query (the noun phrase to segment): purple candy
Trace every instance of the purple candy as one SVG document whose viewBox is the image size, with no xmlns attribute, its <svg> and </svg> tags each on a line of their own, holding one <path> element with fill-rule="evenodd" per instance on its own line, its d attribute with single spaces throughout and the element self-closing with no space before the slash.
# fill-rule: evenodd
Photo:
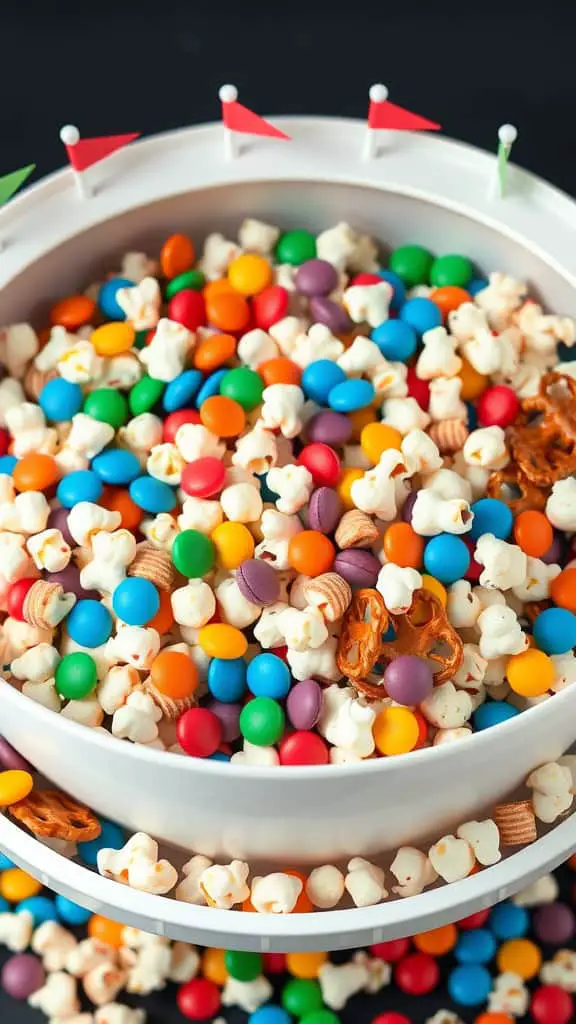
<svg viewBox="0 0 576 1024">
<path fill-rule="evenodd" d="M 56 529 L 60 530 L 65 541 L 71 548 L 76 548 L 78 545 L 68 529 L 68 518 L 70 510 L 63 508 L 55 508 L 50 513 L 47 522 L 47 528 Z"/>
<path fill-rule="evenodd" d="M 424 660 L 414 655 L 401 655 L 393 660 L 387 667 L 384 674 L 384 683 L 388 695 L 399 704 L 412 707 L 422 702 L 432 691 L 434 686 L 433 675 L 431 670 Z"/>
<path fill-rule="evenodd" d="M 240 737 L 239 719 L 242 706 L 237 703 L 225 703 L 217 701 L 213 701 L 208 706 L 209 710 L 218 717 L 222 724 L 222 737 L 223 741 L 229 743 L 233 742 Z"/>
<path fill-rule="evenodd" d="M 377 558 L 367 551 L 359 549 L 348 549 L 337 554 L 333 566 L 333 570 L 341 575 L 351 586 L 362 587 L 374 587 L 381 568 L 381 565 Z"/>
<path fill-rule="evenodd" d="M 408 494 L 403 506 L 401 514 L 404 521 L 410 524 L 412 517 L 412 513 L 417 497 L 417 492 L 412 492 Z"/>
<path fill-rule="evenodd" d="M 245 599 L 256 605 L 266 606 L 272 604 L 278 600 L 279 590 L 279 585 L 277 573 L 270 564 L 258 559 L 247 559 L 238 568 L 235 577 L 238 587 Z"/>
<path fill-rule="evenodd" d="M 537 937 L 541 942 L 556 946 L 562 946 L 570 943 L 576 929 L 576 922 L 574 914 L 570 906 L 557 902 L 539 907 L 535 912 L 533 920 L 533 926 Z"/>
<path fill-rule="evenodd" d="M 45 972 L 39 959 L 31 954 L 21 954 L 13 956 L 5 963 L 0 976 L 0 984 L 8 995 L 17 1000 L 25 1000 L 45 984 Z"/>
<path fill-rule="evenodd" d="M 319 413 L 310 420 L 307 427 L 308 438 L 311 442 L 327 444 L 335 448 L 346 444 L 350 437 L 353 429 L 351 421 L 346 415 L 331 411 L 324 411 Z"/>
<path fill-rule="evenodd" d="M 17 770 L 29 772 L 34 772 L 33 768 L 4 738 L 0 737 L 0 766 L 5 770 Z"/>
<path fill-rule="evenodd" d="M 565 544 L 562 536 L 557 532 L 555 532 L 552 544 L 546 553 L 541 556 L 541 560 L 547 564 L 561 564 L 565 549 Z"/>
<path fill-rule="evenodd" d="M 311 730 L 318 720 L 322 705 L 322 690 L 319 684 L 313 679 L 305 679 L 295 684 L 288 694 L 286 702 L 286 710 L 290 721 L 293 727 L 298 730 Z"/>
<path fill-rule="evenodd" d="M 338 275 L 332 264 L 320 259 L 311 259 L 300 265 L 297 270 L 294 279 L 294 283 L 298 292 L 309 297 L 326 296 L 338 286 Z"/>
<path fill-rule="evenodd" d="M 312 320 L 317 323 L 325 324 L 334 334 L 345 333 L 351 328 L 351 323 L 344 309 L 334 301 L 324 296 L 316 296 L 310 299 L 309 307 Z"/>
<path fill-rule="evenodd" d="M 59 572 L 48 573 L 44 574 L 47 581 L 60 584 L 66 593 L 74 593 L 78 600 L 84 599 L 101 600 L 101 596 L 96 590 L 85 590 L 80 583 L 80 571 L 72 562 L 67 567 Z"/>
<path fill-rule="evenodd" d="M 342 504 L 337 492 L 330 488 L 324 486 L 315 490 L 310 497 L 308 512 L 308 520 L 310 529 L 319 531 L 325 534 L 333 532 L 341 518 L 342 510 Z"/>
</svg>

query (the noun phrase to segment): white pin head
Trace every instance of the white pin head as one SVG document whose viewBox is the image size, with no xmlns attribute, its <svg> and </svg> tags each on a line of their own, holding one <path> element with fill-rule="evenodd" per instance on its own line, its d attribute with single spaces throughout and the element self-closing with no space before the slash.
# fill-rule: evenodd
<svg viewBox="0 0 576 1024">
<path fill-rule="evenodd" d="M 236 102 L 238 98 L 238 90 L 233 84 L 225 84 L 219 90 L 219 98 L 222 103 L 227 103 Z"/>
<path fill-rule="evenodd" d="M 510 146 L 516 141 L 518 134 L 517 128 L 511 124 L 507 123 L 500 126 L 498 133 L 499 141 L 505 145 Z"/>
<path fill-rule="evenodd" d="M 369 92 L 370 101 L 378 103 L 385 102 L 388 98 L 389 92 L 386 86 L 380 83 L 376 83 L 371 86 Z"/>
<path fill-rule="evenodd" d="M 80 140 L 80 134 L 78 128 L 73 125 L 64 125 L 60 131 L 60 138 L 63 144 L 69 146 L 76 145 Z"/>
</svg>

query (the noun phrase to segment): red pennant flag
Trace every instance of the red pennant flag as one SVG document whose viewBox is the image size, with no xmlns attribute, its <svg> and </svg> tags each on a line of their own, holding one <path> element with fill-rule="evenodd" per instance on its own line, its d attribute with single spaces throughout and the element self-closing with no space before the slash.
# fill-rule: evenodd
<svg viewBox="0 0 576 1024">
<path fill-rule="evenodd" d="M 368 117 L 368 125 L 370 129 L 379 130 L 421 131 L 423 130 L 436 131 L 441 129 L 441 125 L 431 121 L 404 108 L 388 101 L 380 102 L 371 100 Z"/>
<path fill-rule="evenodd" d="M 278 129 L 269 122 L 242 104 L 237 101 L 237 92 L 234 86 L 224 86 L 220 91 L 220 98 L 222 102 L 222 119 L 226 128 L 237 133 L 276 138 L 290 142 L 290 137 Z"/>
<path fill-rule="evenodd" d="M 74 137 L 71 132 L 62 138 L 70 163 L 74 170 L 82 172 L 111 154 L 125 146 L 139 137 L 140 133 L 131 133 L 82 139 L 78 137 L 76 142 L 71 142 Z M 64 134 L 67 129 L 62 129 Z"/>
</svg>

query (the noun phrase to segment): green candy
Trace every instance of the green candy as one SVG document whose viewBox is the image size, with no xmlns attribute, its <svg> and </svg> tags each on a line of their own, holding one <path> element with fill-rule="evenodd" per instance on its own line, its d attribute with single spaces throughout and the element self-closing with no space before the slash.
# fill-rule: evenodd
<svg viewBox="0 0 576 1024">
<path fill-rule="evenodd" d="M 97 672 L 95 660 L 89 655 L 83 652 L 76 652 L 64 656 L 57 666 L 55 674 L 55 684 L 57 692 L 65 699 L 78 700 L 85 698 L 95 689 L 97 682 Z"/>
<path fill-rule="evenodd" d="M 304 979 L 293 979 L 284 986 L 281 996 L 282 1005 L 287 1012 L 297 1018 L 301 1018 L 324 1009 L 320 986 L 317 981 Z"/>
<path fill-rule="evenodd" d="M 319 1009 L 306 1014 L 300 1020 L 299 1024 L 341 1024 L 340 1018 L 330 1010 L 326 1009 Z"/>
<path fill-rule="evenodd" d="M 257 953 L 230 950 L 226 950 L 224 956 L 224 962 L 227 972 L 233 978 L 242 982 L 250 982 L 262 975 L 263 963 L 261 955 Z"/>
<path fill-rule="evenodd" d="M 247 367 L 239 367 L 229 371 L 222 379 L 220 386 L 220 394 L 233 399 L 242 406 L 245 410 L 250 411 L 261 403 L 264 384 L 258 373 Z"/>
<path fill-rule="evenodd" d="M 407 286 L 411 287 L 429 282 L 430 273 L 434 260 L 433 254 L 422 246 L 414 245 L 407 245 L 394 250 L 390 257 L 389 268 L 400 277 Z"/>
<path fill-rule="evenodd" d="M 285 717 L 283 710 L 279 703 L 270 697 L 255 697 L 244 706 L 240 714 L 239 723 L 242 736 L 250 743 L 259 746 L 270 746 L 276 743 L 281 737 L 284 731 Z"/>
<path fill-rule="evenodd" d="M 185 289 L 189 289 L 201 291 L 205 284 L 205 277 L 203 273 L 196 269 L 191 269 L 180 274 L 169 281 L 165 291 L 166 299 L 170 299 L 179 292 Z"/>
<path fill-rule="evenodd" d="M 163 382 L 145 375 L 131 389 L 129 393 L 128 400 L 130 410 L 133 416 L 139 415 L 152 409 L 160 399 L 163 393 L 165 386 Z"/>
<path fill-rule="evenodd" d="M 448 254 L 435 259 L 432 265 L 430 273 L 430 283 L 436 287 L 454 286 L 464 288 L 469 284 L 473 276 L 473 266 L 467 257 L 456 254 Z"/>
<path fill-rule="evenodd" d="M 187 578 L 200 578 L 206 575 L 213 567 L 216 555 L 213 542 L 207 536 L 196 530 L 191 529 L 180 532 L 174 540 L 172 547 L 172 560 L 177 570 Z"/>
<path fill-rule="evenodd" d="M 311 259 L 316 258 L 316 241 L 314 236 L 310 232 L 303 230 L 296 230 L 285 233 L 281 236 L 276 246 L 275 253 L 276 262 L 283 264 L 289 264 L 297 266 Z"/>
<path fill-rule="evenodd" d="M 85 414 L 98 421 L 107 423 L 115 429 L 117 429 L 125 424 L 129 417 L 128 403 L 121 393 L 111 388 L 101 388 L 93 391 L 86 397 L 83 410 Z"/>
</svg>

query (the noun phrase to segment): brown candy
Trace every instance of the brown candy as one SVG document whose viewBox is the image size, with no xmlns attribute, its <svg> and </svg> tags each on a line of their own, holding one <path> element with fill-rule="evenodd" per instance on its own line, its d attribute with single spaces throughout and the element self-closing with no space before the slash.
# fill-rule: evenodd
<svg viewBox="0 0 576 1024">
<path fill-rule="evenodd" d="M 98 838 L 101 833 L 101 824 L 95 815 L 87 808 L 60 791 L 46 790 L 44 791 L 33 791 L 27 798 L 7 808 L 9 815 L 27 827 L 33 835 L 75 842 L 85 842 Z"/>
<path fill-rule="evenodd" d="M 576 471 L 576 379 L 550 371 L 541 378 L 538 394 L 522 401 L 520 414 L 509 433 L 509 442 L 512 456 L 522 474 L 538 487 L 551 487 L 553 483 L 568 476 Z"/>
<path fill-rule="evenodd" d="M 526 800 L 498 805 L 494 811 L 494 819 L 499 831 L 502 846 L 517 846 L 532 843 L 537 839 L 536 821 L 531 802 Z"/>
<path fill-rule="evenodd" d="M 157 549 L 151 543 L 145 542 L 138 546 L 136 555 L 127 572 L 128 576 L 146 578 L 160 589 L 170 592 L 175 579 L 175 570 L 171 557 L 167 552 Z"/>
</svg>

